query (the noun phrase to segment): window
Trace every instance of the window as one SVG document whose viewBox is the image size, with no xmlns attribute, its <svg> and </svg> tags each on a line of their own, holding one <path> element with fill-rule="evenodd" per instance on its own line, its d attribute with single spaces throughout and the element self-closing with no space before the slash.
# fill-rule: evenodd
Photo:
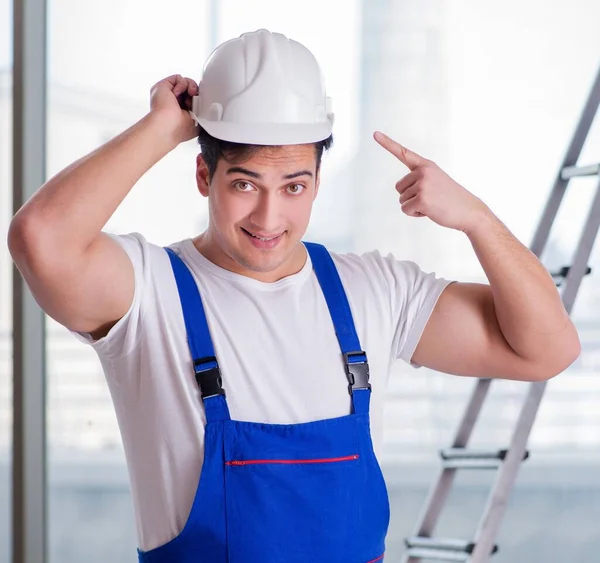
<svg viewBox="0 0 600 563">
<path fill-rule="evenodd" d="M 164 77 L 178 73 L 198 80 L 208 51 L 206 23 L 209 19 L 206 2 L 185 2 L 174 9 L 151 10 L 143 3 L 131 1 L 119 4 L 114 10 L 100 4 L 80 10 L 75 2 L 49 4 L 48 177 L 130 127 L 148 111 L 150 87 Z M 79 561 L 134 561 L 137 544 L 127 476 L 119 431 L 104 377 L 94 351 L 77 342 L 63 327 L 48 318 L 47 329 L 48 414 L 49 535 L 50 561 L 64 563 Z M 166 243 L 199 230 L 205 213 L 194 179 L 196 147 L 192 141 L 170 154 L 141 179 L 107 226 L 107 230 L 118 233 L 138 231 L 155 243 Z"/>
<path fill-rule="evenodd" d="M 471 0 L 414 2 L 373 0 L 328 3 L 309 0 L 293 6 L 265 0 L 248 3 L 208 0 L 151 10 L 141 1 L 127 0 L 110 11 L 102 3 L 82 9 L 78 2 L 50 3 L 48 172 L 50 176 L 130 126 L 147 112 L 149 88 L 158 80 L 175 72 L 198 79 L 209 51 L 222 40 L 262 27 L 282 32 L 308 45 L 321 62 L 336 116 L 334 149 L 324 160 L 322 185 L 307 238 L 320 240 L 334 250 L 359 252 L 379 248 L 452 280 L 487 281 L 472 249 L 463 234 L 442 229 L 430 221 L 411 219 L 401 214 L 393 184 L 408 171 L 374 142 L 371 133 L 378 128 L 439 165 L 492 208 L 522 242 L 528 245 L 598 64 L 600 3 L 576 0 L 569 12 L 546 4 L 543 18 L 535 6 L 511 0 L 493 7 Z M 592 560 L 599 547 L 593 522 L 597 522 L 600 493 L 597 480 L 599 428 L 598 399 L 600 285 L 588 276 L 583 284 L 573 313 L 583 341 L 583 356 L 563 375 L 550 383 L 530 441 L 532 453 L 519 478 L 499 540 L 510 561 L 551 560 Z M 48 393 L 51 562 L 134 560 L 136 539 L 121 442 L 107 389 L 95 353 L 75 341 L 63 327 L 48 321 Z M 399 558 L 438 466 L 437 449 L 448 445 L 474 382 L 397 364 L 392 375 L 385 412 L 385 447 L 383 461 L 392 503 L 392 521 L 388 541 L 388 559 Z M 196 145 L 189 143 L 172 152 L 142 178 L 106 226 L 112 233 L 139 232 L 160 245 L 198 233 L 206 226 L 207 208 L 196 192 L 194 177 Z M 526 386 L 498 381 L 474 437 L 474 446 L 505 447 Z M 558 218 L 545 259 L 549 269 L 568 264 L 594 187 L 584 180 L 580 190 L 573 182 L 567 207 Z M 462 474 L 449 508 L 466 517 L 442 520 L 440 535 L 471 537 L 488 485 Z M 10 442 L 10 363 L 9 318 L 1 308 L 0 323 L 0 494 L 3 481 L 3 452 Z M 4 62 L 0 60 L 0 117 L 10 115 L 9 74 L 1 74 Z M 9 209 L 8 166 L 0 167 L 0 210 Z M 582 160 L 598 163 L 600 135 L 598 131 L 586 147 Z M 8 157 L 8 119 L 0 119 L 0 164 Z M 600 268 L 598 247 L 589 261 L 596 277 Z M 0 541 L 5 528 L 0 503 Z M 9 302 L 10 295 L 0 294 L 0 303 Z M 1 271 L 9 280 L 8 266 Z"/>
</svg>

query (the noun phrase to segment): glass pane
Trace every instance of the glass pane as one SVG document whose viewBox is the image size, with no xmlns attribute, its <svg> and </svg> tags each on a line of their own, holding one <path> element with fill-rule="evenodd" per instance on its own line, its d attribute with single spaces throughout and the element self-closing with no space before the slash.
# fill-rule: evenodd
<svg viewBox="0 0 600 563">
<path fill-rule="evenodd" d="M 148 111 L 150 87 L 164 77 L 177 73 L 198 79 L 209 48 L 205 26 L 209 19 L 205 2 L 189 1 L 178 4 L 177 9 L 149 10 L 146 3 L 133 0 L 120 3 L 115 11 L 100 3 L 81 11 L 79 2 L 71 0 L 49 4 L 49 73 L 47 173 L 49 177 L 130 127 Z M 135 561 L 137 542 L 124 456 L 116 419 L 102 370 L 94 351 L 77 341 L 63 327 L 48 318 L 47 332 L 49 485 L 49 532 L 50 562 L 57 563 Z M 192 143 L 177 149 L 143 177 L 108 224 L 106 230 L 117 233 L 140 231 L 151 241 L 161 244 L 190 235 L 204 219 L 194 181 L 196 146 Z"/>
<path fill-rule="evenodd" d="M 512 0 L 492 8 L 474 0 L 409 2 L 376 0 L 327 3 L 308 0 L 283 11 L 275 0 L 183 2 L 177 10 L 149 11 L 133 0 L 122 3 L 118 12 L 107 13 L 99 6 L 83 14 L 74 0 L 53 4 L 50 14 L 50 74 L 48 172 L 50 176 L 122 131 L 146 113 L 150 85 L 175 72 L 197 78 L 208 51 L 222 40 L 262 27 L 283 32 L 309 46 L 321 63 L 336 115 L 334 149 L 323 162 L 322 185 L 307 237 L 321 241 L 334 250 L 360 252 L 377 248 L 452 280 L 487 282 L 480 265 L 464 234 L 401 214 L 393 184 L 408 171 L 372 141 L 372 132 L 378 128 L 436 163 L 489 205 L 523 243 L 529 243 L 597 65 L 600 38 L 595 29 L 600 10 L 598 2 L 579 0 L 568 14 L 557 6 L 545 6 L 544 18 L 536 7 Z M 531 439 L 531 455 L 514 492 L 499 542 L 503 547 L 497 561 L 592 560 L 600 547 L 589 527 L 600 518 L 600 491 L 597 480 L 598 410 L 593 408 L 597 385 L 600 285 L 586 278 L 573 315 L 582 333 L 583 355 L 568 371 L 550 384 Z M 136 541 L 120 436 L 103 377 L 95 355 L 51 321 L 48 326 L 49 427 L 51 494 L 51 524 L 51 560 L 69 563 L 82 558 L 132 560 Z M 399 559 L 438 467 L 437 448 L 448 446 L 475 381 L 412 368 L 399 362 L 393 367 L 384 414 L 385 444 L 382 460 L 392 503 L 392 521 L 388 538 L 388 559 Z M 207 207 L 198 203 L 193 179 L 195 146 L 181 146 L 143 177 L 109 222 L 107 229 L 115 233 L 140 232 L 151 241 L 162 245 L 200 232 L 207 223 Z M 472 441 L 475 446 L 506 447 L 526 386 L 498 381 Z M 491 479 L 462 474 L 440 529 L 448 536 L 472 534 Z M 557 227 L 555 249 L 548 261 L 569 259 L 575 231 L 568 222 Z M 582 211 L 590 197 L 586 184 L 570 209 Z M 598 143 L 585 146 L 590 160 L 598 159 Z M 548 478 L 541 483 L 536 477 L 541 470 Z M 598 263 L 597 247 L 590 265 Z M 550 518 L 560 512 L 570 518 Z M 154 35 L 160 21 L 160 40 Z"/>
<path fill-rule="evenodd" d="M 9 561 L 12 542 L 11 523 L 12 431 L 12 263 L 7 246 L 4 242 L 0 246 L 0 561 Z M 11 3 L 7 0 L 0 0 L 0 227 L 0 241 L 6 241 L 8 225 L 12 215 L 12 117 L 12 18 Z"/>
</svg>

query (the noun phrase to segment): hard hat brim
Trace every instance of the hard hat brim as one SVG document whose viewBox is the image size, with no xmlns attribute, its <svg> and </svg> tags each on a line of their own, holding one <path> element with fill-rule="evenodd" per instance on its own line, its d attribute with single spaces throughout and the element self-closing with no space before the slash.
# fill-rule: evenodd
<svg viewBox="0 0 600 563">
<path fill-rule="evenodd" d="M 333 119 L 323 123 L 307 124 L 281 124 L 265 123 L 243 124 L 220 121 L 214 121 L 198 118 L 198 121 L 203 129 L 212 136 L 219 139 L 232 142 L 247 144 L 271 146 L 316 143 L 329 137 L 332 131 Z"/>
</svg>

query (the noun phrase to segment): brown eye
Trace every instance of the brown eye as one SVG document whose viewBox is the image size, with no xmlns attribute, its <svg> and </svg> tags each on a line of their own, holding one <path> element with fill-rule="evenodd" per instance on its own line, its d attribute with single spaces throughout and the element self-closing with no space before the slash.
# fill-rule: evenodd
<svg viewBox="0 0 600 563">
<path fill-rule="evenodd" d="M 288 192 L 293 195 L 297 195 L 301 193 L 305 188 L 306 187 L 300 184 L 294 184 L 287 187 L 288 191 Z"/>
<path fill-rule="evenodd" d="M 249 190 L 253 187 L 252 186 L 249 182 L 241 181 L 233 184 L 234 188 L 239 191 L 244 192 L 251 191 Z"/>
</svg>

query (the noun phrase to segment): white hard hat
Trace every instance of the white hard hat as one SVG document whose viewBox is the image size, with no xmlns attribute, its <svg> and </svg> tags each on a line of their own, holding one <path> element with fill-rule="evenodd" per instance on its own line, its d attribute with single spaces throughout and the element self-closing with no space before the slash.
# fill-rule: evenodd
<svg viewBox="0 0 600 563">
<path fill-rule="evenodd" d="M 331 110 L 331 99 L 326 96 L 322 73 L 313 54 L 303 45 L 280 34 L 262 30 L 243 34 L 238 38 L 227 41 L 216 48 L 206 62 L 199 88 L 199 94 L 193 98 L 192 115 L 198 124 L 212 136 L 219 139 L 241 143 L 265 145 L 281 145 L 317 142 L 327 138 L 331 134 L 334 116 Z"/>
</svg>

